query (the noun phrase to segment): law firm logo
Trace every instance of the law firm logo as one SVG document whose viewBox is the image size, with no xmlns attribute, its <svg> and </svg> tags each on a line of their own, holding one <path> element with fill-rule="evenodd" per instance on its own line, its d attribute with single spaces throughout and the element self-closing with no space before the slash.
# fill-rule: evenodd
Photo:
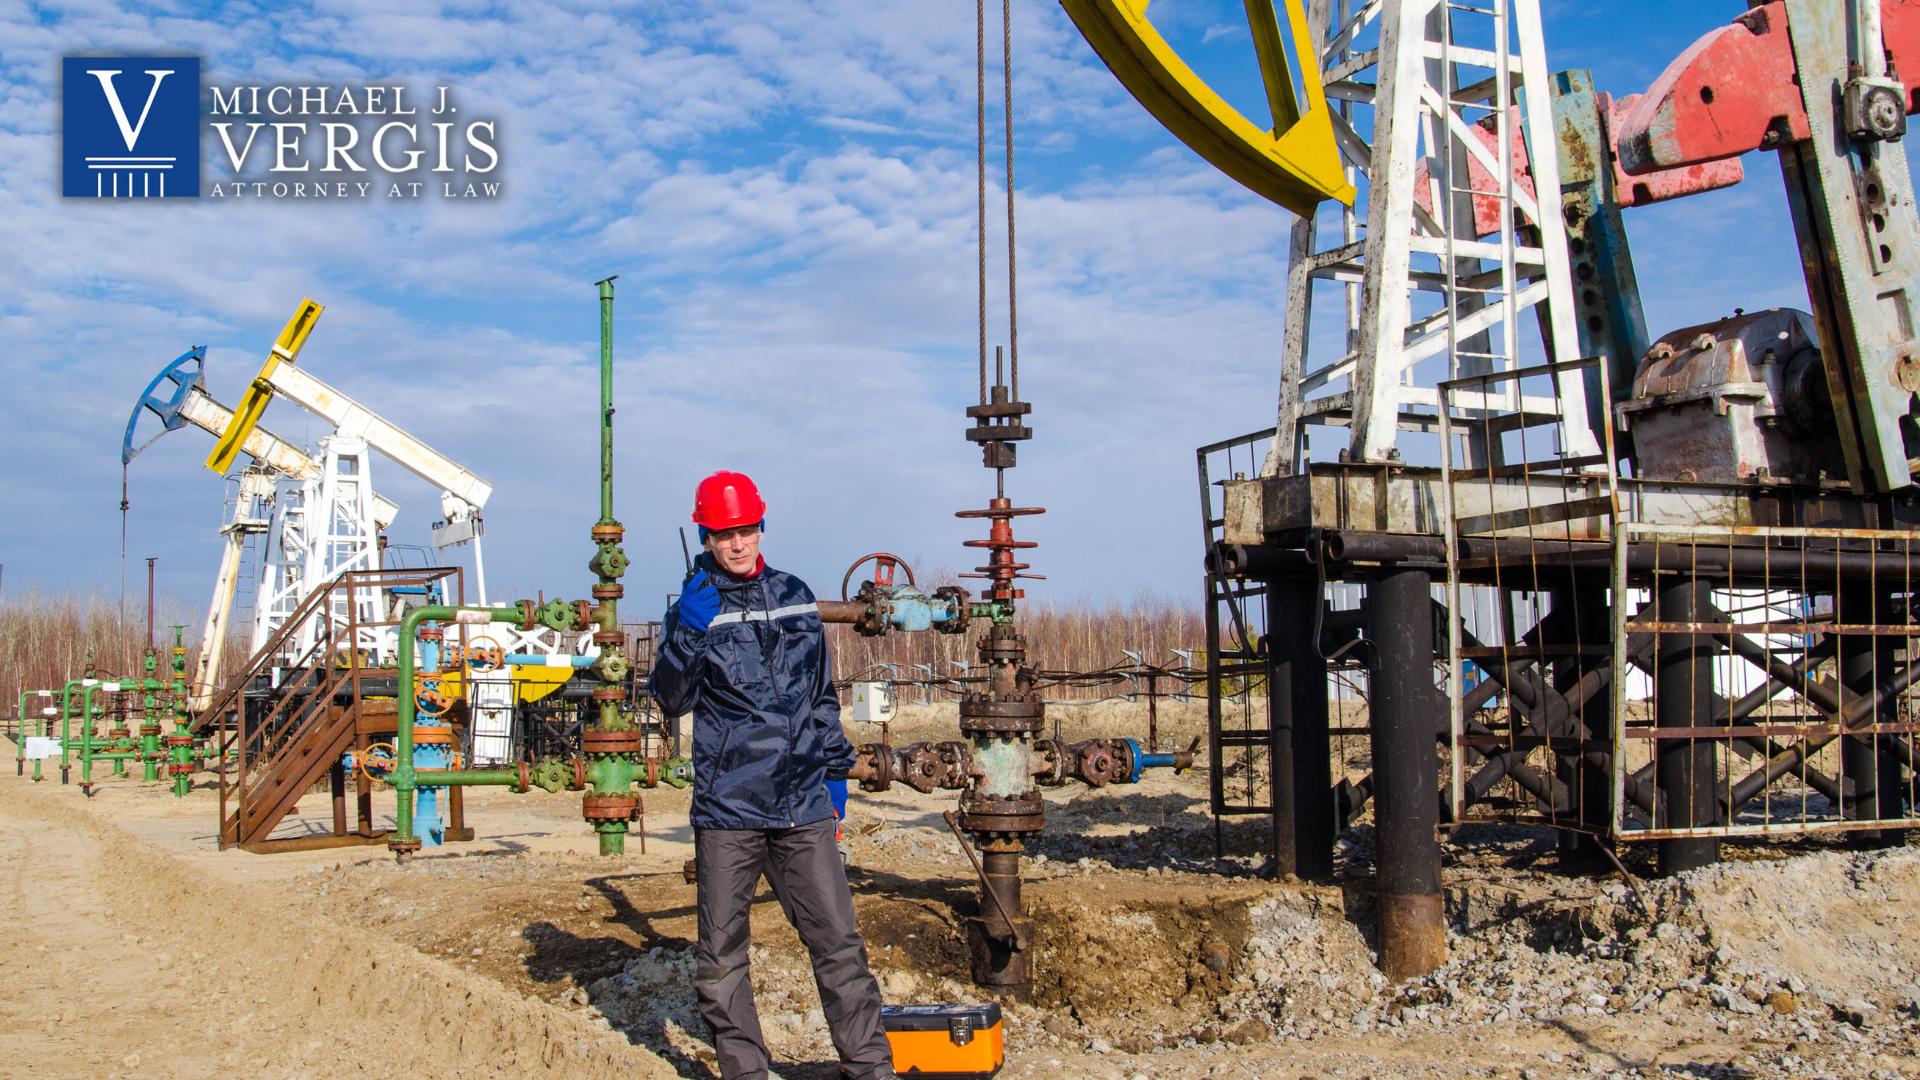
<svg viewBox="0 0 1920 1080">
<path fill-rule="evenodd" d="M 68 57 L 62 63 L 62 172 L 64 196 L 91 198 L 192 198 L 200 195 L 200 135 L 201 105 L 200 60 L 196 57 Z"/>
</svg>

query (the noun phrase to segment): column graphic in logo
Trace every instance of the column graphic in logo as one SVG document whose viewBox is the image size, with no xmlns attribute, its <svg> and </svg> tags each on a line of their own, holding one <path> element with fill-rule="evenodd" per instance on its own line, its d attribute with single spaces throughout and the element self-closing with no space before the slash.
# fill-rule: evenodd
<svg viewBox="0 0 1920 1080">
<path fill-rule="evenodd" d="M 164 198 L 199 197 L 200 62 L 198 57 L 68 57 L 62 61 L 62 156 L 63 194 L 68 197 L 105 198 Z"/>
</svg>

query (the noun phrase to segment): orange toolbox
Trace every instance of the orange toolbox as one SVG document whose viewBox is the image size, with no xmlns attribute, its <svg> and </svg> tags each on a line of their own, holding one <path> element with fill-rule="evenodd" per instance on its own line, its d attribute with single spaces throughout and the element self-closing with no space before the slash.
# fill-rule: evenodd
<svg viewBox="0 0 1920 1080">
<path fill-rule="evenodd" d="M 965 1005 L 887 1005 L 882 1007 L 882 1019 L 891 1048 L 894 1071 L 902 1077 L 913 1077 L 919 1080 L 985 1080 L 999 1072 L 1004 1060 L 1001 1006 L 996 1002 Z"/>
</svg>

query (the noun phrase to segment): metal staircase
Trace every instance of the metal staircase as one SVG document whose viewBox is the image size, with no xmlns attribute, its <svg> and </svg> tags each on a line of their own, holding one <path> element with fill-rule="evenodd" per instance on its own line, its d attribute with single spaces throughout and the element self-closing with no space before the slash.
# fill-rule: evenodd
<svg viewBox="0 0 1920 1080">
<path fill-rule="evenodd" d="M 391 596 L 396 589 L 419 589 L 458 571 L 432 569 L 349 572 L 309 594 L 194 721 L 195 730 L 215 729 L 220 783 L 220 845 L 261 852 L 373 842 L 381 838 L 370 821 L 370 784 L 357 779 L 360 810 L 358 832 L 347 831 L 345 753 L 393 729 L 396 669 L 367 666 L 366 636 L 398 621 L 398 614 L 369 623 L 356 617 L 352 598 L 372 592 Z M 333 831 L 277 838 L 271 835 L 323 777 L 331 780 Z"/>
</svg>

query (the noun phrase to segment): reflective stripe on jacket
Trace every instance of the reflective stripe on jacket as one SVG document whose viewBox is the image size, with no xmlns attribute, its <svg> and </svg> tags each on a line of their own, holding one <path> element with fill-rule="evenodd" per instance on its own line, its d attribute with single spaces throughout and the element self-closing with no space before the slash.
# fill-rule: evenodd
<svg viewBox="0 0 1920 1080">
<path fill-rule="evenodd" d="M 831 683 L 830 662 L 814 595 L 798 577 L 768 568 L 752 578 L 736 579 L 719 570 L 707 553 L 699 558 L 718 590 L 721 608 L 704 634 L 679 624 L 677 603 L 667 612 L 650 679 L 650 691 L 667 715 L 693 714 L 694 787 L 690 819 L 695 828 L 766 829 L 806 825 L 835 816 L 826 788 L 827 778 L 843 778 L 856 756 L 841 727 L 839 701 Z"/>
</svg>

